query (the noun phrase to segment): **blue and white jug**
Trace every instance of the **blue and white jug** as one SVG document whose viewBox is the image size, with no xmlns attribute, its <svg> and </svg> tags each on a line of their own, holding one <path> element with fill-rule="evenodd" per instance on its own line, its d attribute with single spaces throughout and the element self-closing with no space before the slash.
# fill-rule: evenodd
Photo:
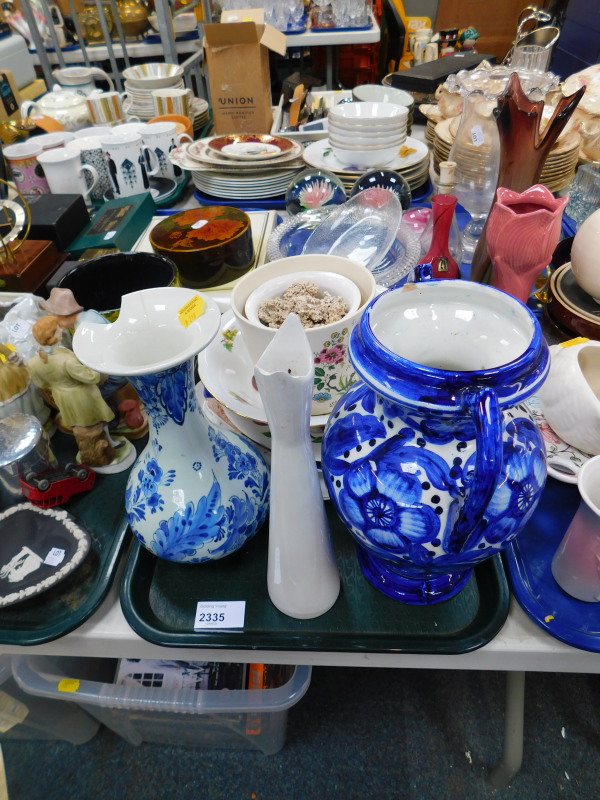
<svg viewBox="0 0 600 800">
<path fill-rule="evenodd" d="M 432 603 L 452 596 L 464 586 L 474 565 L 498 552 L 524 526 L 537 505 L 547 477 L 544 442 L 524 402 L 545 380 L 549 362 L 548 349 L 536 319 L 525 305 L 504 292 L 474 282 L 430 280 L 390 290 L 372 300 L 350 338 L 349 355 L 360 380 L 340 400 L 330 415 L 322 446 L 323 472 L 332 502 L 357 542 L 362 571 L 370 582 L 387 595 L 414 604 Z"/>
</svg>

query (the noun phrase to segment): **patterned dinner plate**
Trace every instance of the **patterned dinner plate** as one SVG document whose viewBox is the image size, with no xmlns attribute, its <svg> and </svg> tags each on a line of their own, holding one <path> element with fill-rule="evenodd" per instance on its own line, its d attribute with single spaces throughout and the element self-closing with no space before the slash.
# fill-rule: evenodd
<svg viewBox="0 0 600 800">
<path fill-rule="evenodd" d="M 276 159 L 294 149 L 294 142 L 286 138 L 265 134 L 231 134 L 210 139 L 207 143 L 207 149 L 224 157 L 236 160 L 251 161 Z"/>
<path fill-rule="evenodd" d="M 246 347 L 241 331 L 236 327 L 233 313 L 223 314 L 220 332 L 198 356 L 197 365 L 199 377 L 207 391 L 220 402 L 222 406 L 245 418 L 265 423 L 267 419 L 262 400 L 254 382 L 254 366 Z M 326 424 L 329 415 L 313 415 L 311 419 L 311 426 Z"/>
</svg>

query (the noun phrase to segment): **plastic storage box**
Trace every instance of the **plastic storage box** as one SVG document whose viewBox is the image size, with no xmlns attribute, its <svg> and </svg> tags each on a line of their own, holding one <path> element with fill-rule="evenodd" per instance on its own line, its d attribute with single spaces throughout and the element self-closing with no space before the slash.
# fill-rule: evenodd
<svg viewBox="0 0 600 800">
<path fill-rule="evenodd" d="M 86 713 L 77 705 L 64 699 L 48 699 L 31 696 L 22 690 L 14 680 L 11 667 L 11 656 L 5 655 L 0 657 L 0 696 L 1 700 L 0 725 L 2 729 L 9 728 L 0 732 L 0 739 L 55 740 L 63 740 L 77 745 L 90 741 L 101 726 L 97 720 Z"/>
<path fill-rule="evenodd" d="M 94 665 L 88 660 L 71 659 L 69 665 L 54 658 L 51 664 L 46 657 L 34 656 L 14 656 L 13 673 L 18 684 L 28 694 L 45 698 L 64 697 L 65 687 L 72 692 L 71 697 L 80 707 L 130 743 L 136 745 L 147 742 L 198 747 L 259 750 L 266 754 L 274 754 L 282 748 L 285 742 L 288 709 L 299 701 L 307 690 L 310 682 L 311 668 L 307 666 L 296 666 L 290 679 L 282 686 L 271 689 L 209 690 L 148 688 L 140 686 L 118 686 L 112 683 L 103 683 L 93 679 Z"/>
</svg>

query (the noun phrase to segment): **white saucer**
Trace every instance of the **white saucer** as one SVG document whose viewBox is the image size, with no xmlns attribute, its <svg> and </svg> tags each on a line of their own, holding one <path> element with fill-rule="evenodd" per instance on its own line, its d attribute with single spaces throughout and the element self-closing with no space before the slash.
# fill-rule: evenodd
<svg viewBox="0 0 600 800">
<path fill-rule="evenodd" d="M 198 356 L 197 362 L 198 374 L 207 391 L 220 402 L 222 406 L 245 418 L 265 423 L 267 419 L 260 395 L 254 384 L 253 364 L 248 353 L 240 331 L 236 327 L 233 313 L 222 315 L 220 331 L 212 341 Z M 311 427 L 326 425 L 329 415 L 312 415 L 311 420 Z"/>
<path fill-rule="evenodd" d="M 535 394 L 527 399 L 526 403 L 543 437 L 546 450 L 547 466 L 547 471 L 549 475 L 560 481 L 573 484 L 577 483 L 578 474 L 583 465 L 593 457 L 564 442 L 549 425 L 542 412 L 539 399 Z"/>
</svg>

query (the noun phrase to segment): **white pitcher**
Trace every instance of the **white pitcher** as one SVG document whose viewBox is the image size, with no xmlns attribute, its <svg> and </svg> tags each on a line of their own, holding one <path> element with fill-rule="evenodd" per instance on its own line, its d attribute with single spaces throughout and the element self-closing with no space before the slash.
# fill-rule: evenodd
<svg viewBox="0 0 600 800">
<path fill-rule="evenodd" d="M 95 78 L 99 78 L 106 81 L 109 85 L 109 90 L 114 90 L 114 85 L 109 75 L 101 69 L 96 67 L 86 67 L 74 66 L 55 70 L 52 74 L 61 87 L 71 90 L 83 96 L 88 96 L 96 89 Z"/>
</svg>

